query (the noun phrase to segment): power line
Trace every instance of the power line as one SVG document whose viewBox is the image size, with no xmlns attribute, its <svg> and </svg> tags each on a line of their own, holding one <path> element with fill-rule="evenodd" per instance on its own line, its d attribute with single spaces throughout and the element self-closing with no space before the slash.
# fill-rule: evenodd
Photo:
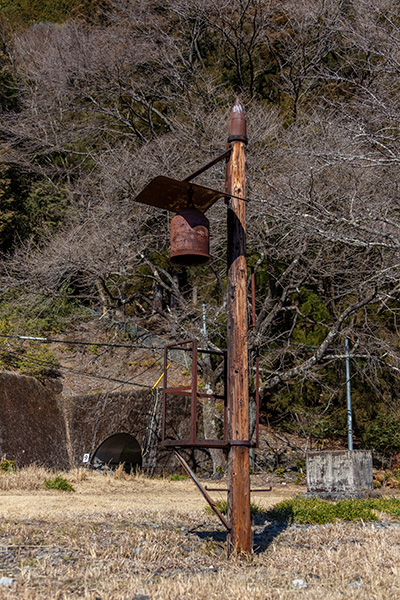
<svg viewBox="0 0 400 600">
<path fill-rule="evenodd" d="M 148 350 L 161 351 L 165 351 L 165 346 L 155 346 L 135 344 L 127 344 L 106 342 L 75 340 L 66 340 L 51 338 L 33 336 L 10 334 L 0 334 L 0 338 L 15 339 L 26 341 L 35 341 L 43 343 L 56 343 L 68 345 L 105 347 L 114 348 L 123 348 L 135 350 L 143 349 Z M 320 347 L 297 342 L 291 342 L 290 346 L 294 347 L 307 352 L 312 352 Z M 267 343 L 252 347 L 248 350 L 253 351 L 257 349 L 263 349 L 263 352 L 272 353 L 279 349 L 264 348 Z M 342 351 L 342 348 L 335 347 L 327 348 L 326 355 L 338 351 Z M 283 340 L 274 340 L 274 343 L 279 344 L 288 344 Z M 337 357 L 342 358 L 342 354 Z"/>
<path fill-rule="evenodd" d="M 65 371 L 70 374 L 85 376 L 86 377 L 96 379 L 106 380 L 106 381 L 118 383 L 122 385 L 131 385 L 143 388 L 152 389 L 153 386 L 136 383 L 132 381 L 133 377 L 129 380 L 123 380 L 116 378 L 108 377 L 100 375 L 88 373 L 87 372 L 69 368 L 62 365 L 56 365 L 52 362 L 33 358 L 29 356 L 29 360 L 34 363 L 40 365 L 57 370 L 61 370 Z M 17 352 L 10 352 L 8 353 L 11 357 L 15 357 L 20 359 L 25 357 L 23 355 Z M 148 367 L 147 369 L 134 378 L 138 377 L 148 370 Z"/>
<path fill-rule="evenodd" d="M 0 334 L 1 338 L 25 340 L 26 341 L 36 341 L 44 343 L 59 343 L 69 345 L 95 346 L 102 347 L 122 348 L 133 349 L 137 349 L 158 350 L 156 351 L 164 350 L 164 346 L 154 346 L 116 343 L 92 341 L 70 340 L 63 340 L 50 338 L 20 335 Z"/>
</svg>

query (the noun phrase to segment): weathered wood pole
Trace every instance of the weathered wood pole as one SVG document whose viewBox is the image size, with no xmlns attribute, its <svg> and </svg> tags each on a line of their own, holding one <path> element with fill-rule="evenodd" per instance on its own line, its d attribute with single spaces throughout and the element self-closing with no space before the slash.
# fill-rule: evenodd
<svg viewBox="0 0 400 600">
<path fill-rule="evenodd" d="M 249 465 L 249 447 L 247 443 L 249 438 L 248 347 L 247 282 L 246 245 L 246 202 L 237 198 L 245 198 L 246 135 L 246 120 L 242 106 L 237 99 L 230 116 L 228 141 L 232 149 L 226 168 L 226 193 L 234 195 L 229 199 L 227 220 L 228 234 L 227 267 L 227 396 L 229 435 L 233 443 L 229 450 L 228 465 L 228 514 L 231 526 L 229 549 L 247 553 L 251 552 L 250 480 Z"/>
</svg>

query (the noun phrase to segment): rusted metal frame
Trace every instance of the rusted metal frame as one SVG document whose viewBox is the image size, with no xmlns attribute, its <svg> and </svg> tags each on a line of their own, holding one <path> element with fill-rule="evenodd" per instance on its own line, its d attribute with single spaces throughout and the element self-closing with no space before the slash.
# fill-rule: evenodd
<svg viewBox="0 0 400 600">
<path fill-rule="evenodd" d="M 182 447 L 205 448 L 226 448 L 228 449 L 233 446 L 242 447 L 255 448 L 256 446 L 255 442 L 252 442 L 248 440 L 238 440 L 216 439 L 217 440 L 209 439 L 196 439 L 193 443 L 192 439 L 181 440 L 173 439 L 163 440 L 163 445 L 166 447 Z"/>
<path fill-rule="evenodd" d="M 197 348 L 197 340 L 193 339 L 188 339 L 181 342 L 176 342 L 165 347 L 164 364 L 164 370 L 165 374 L 163 384 L 164 384 L 163 413 L 162 444 L 165 447 L 221 448 L 228 449 L 231 445 L 231 440 L 228 440 L 226 374 L 227 376 L 227 351 L 206 350 Z M 224 400 L 224 438 L 215 440 L 197 440 L 197 398 L 211 398 Z M 190 439 L 183 440 L 171 439 L 166 440 L 166 398 L 167 394 L 185 396 L 191 398 L 191 434 Z M 197 391 L 197 385 L 198 381 L 197 372 L 197 362 L 199 353 L 204 353 L 220 355 L 224 356 L 224 395 L 214 394 L 207 394 Z M 183 351 L 188 352 L 192 351 L 192 384 L 188 386 L 180 386 L 177 388 L 168 388 L 166 375 L 168 359 L 168 350 L 182 349 L 182 346 L 188 346 L 191 344 L 192 348 L 183 348 Z M 237 440 L 233 445 L 252 446 L 251 442 L 247 440 Z"/>
<path fill-rule="evenodd" d="M 191 386 L 181 386 L 183 387 L 171 388 L 167 388 L 166 393 L 172 395 L 179 395 L 184 396 L 191 397 L 191 394 L 186 393 L 191 390 Z M 221 395 L 207 394 L 202 392 L 198 392 L 197 395 L 198 398 L 213 398 L 217 400 L 223 400 L 225 396 Z"/>
<path fill-rule="evenodd" d="M 163 442 L 163 447 L 182 448 L 216 448 L 229 449 L 230 445 L 229 440 L 223 440 L 217 439 L 218 440 L 203 439 L 205 440 L 198 439 L 194 442 L 190 439 L 185 440 L 169 439 Z"/>
<path fill-rule="evenodd" d="M 166 434 L 166 404 L 167 388 L 168 390 L 167 383 L 168 359 L 168 350 L 173 349 L 181 349 L 180 347 L 183 345 L 187 345 L 193 342 L 193 340 L 185 340 L 182 342 L 177 342 L 173 344 L 166 345 L 164 351 L 164 366 L 163 389 L 163 396 L 162 417 L 162 421 L 161 440 L 164 445 Z"/>
<path fill-rule="evenodd" d="M 166 346 L 164 352 L 164 366 L 163 389 L 163 394 L 162 417 L 162 432 L 161 439 L 163 443 L 166 435 L 166 406 L 167 384 L 167 375 L 168 367 L 167 369 L 168 357 L 168 346 Z"/>
<path fill-rule="evenodd" d="M 228 398 L 227 389 L 228 385 L 227 372 L 227 351 L 224 354 L 224 418 L 223 429 L 224 439 L 229 439 L 228 413 Z"/>
<path fill-rule="evenodd" d="M 214 159 L 193 173 L 186 177 L 183 181 L 188 182 L 189 182 L 193 179 L 201 174 L 219 162 L 229 157 L 231 152 L 231 148 L 228 148 L 225 152 Z"/>
<path fill-rule="evenodd" d="M 222 400 L 226 397 L 224 395 L 214 394 L 207 394 L 202 392 L 198 392 L 198 395 L 197 393 L 198 398 L 213 398 L 217 400 Z"/>
<path fill-rule="evenodd" d="M 256 433 L 255 447 L 258 448 L 259 446 L 259 425 L 260 409 L 260 405 L 259 382 L 259 350 L 257 347 L 256 352 L 256 378 L 255 387 L 256 409 L 256 422 L 255 435 Z"/>
<path fill-rule="evenodd" d="M 173 395 L 178 395 L 191 397 L 191 386 L 184 386 L 186 387 L 168 388 L 166 390 L 166 394 Z"/>
<path fill-rule="evenodd" d="M 222 351 L 210 349 L 200 349 L 199 347 L 198 352 L 198 354 L 203 354 L 203 353 L 207 354 L 222 355 L 226 355 L 226 350 L 220 350 Z"/>
<path fill-rule="evenodd" d="M 166 345 L 165 349 L 182 349 L 181 346 L 186 345 L 193 343 L 194 339 L 192 338 L 179 342 L 175 342 L 171 344 Z M 186 351 L 190 351 L 188 350 L 183 350 Z"/>
<path fill-rule="evenodd" d="M 198 382 L 197 371 L 197 340 L 193 340 L 192 351 L 192 380 L 191 403 L 191 438 L 193 442 L 196 442 L 197 432 L 197 386 Z"/>
<path fill-rule="evenodd" d="M 187 463 L 179 453 L 174 449 L 174 453 L 180 463 L 184 469 L 193 481 L 213 511 L 227 530 L 230 531 L 231 528 L 230 525 L 218 508 L 215 503 L 203 487 Z"/>
<path fill-rule="evenodd" d="M 268 487 L 270 488 L 250 489 L 251 494 L 252 493 L 260 493 L 272 491 L 272 486 Z M 227 492 L 229 491 L 228 488 L 211 488 L 207 486 L 205 486 L 205 489 L 208 491 L 221 492 Z"/>
</svg>

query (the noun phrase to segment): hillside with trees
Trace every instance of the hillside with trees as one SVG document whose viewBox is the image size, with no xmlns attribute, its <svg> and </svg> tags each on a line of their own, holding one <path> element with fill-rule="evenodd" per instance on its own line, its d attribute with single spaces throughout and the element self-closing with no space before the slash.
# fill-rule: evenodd
<svg viewBox="0 0 400 600">
<path fill-rule="evenodd" d="M 344 339 L 350 340 L 354 428 L 358 447 L 369 447 L 388 459 L 400 451 L 400 345 L 398 336 L 400 236 L 400 8 L 389 0 L 275 0 L 185 0 L 67 0 L 56 2 L 41 0 L 3 1 L 0 5 L 0 105 L 1 115 L 0 218 L 1 276 L 0 332 L 4 335 L 46 335 L 63 332 L 81 319 L 119 323 L 121 337 L 128 339 L 132 327 L 140 326 L 169 341 L 195 337 L 215 350 L 226 347 L 226 205 L 220 201 L 210 210 L 212 263 L 206 267 L 182 269 L 169 264 L 169 213 L 133 203 L 133 199 L 154 176 L 164 174 L 180 180 L 225 150 L 229 111 L 238 95 L 248 117 L 248 266 L 255 269 L 257 324 L 250 332 L 251 365 L 258 350 L 260 354 L 263 422 L 319 441 L 346 436 L 346 388 Z M 14 349 L 12 340 L 4 337 L 0 349 L 3 366 L 17 369 L 27 352 L 37 352 L 28 345 Z M 203 360 L 200 365 L 203 384 L 214 391 L 221 382 L 221 364 Z M 218 164 L 197 180 L 215 189 L 224 189 L 224 169 Z M 202 314 L 206 316 L 206 340 Z"/>
</svg>

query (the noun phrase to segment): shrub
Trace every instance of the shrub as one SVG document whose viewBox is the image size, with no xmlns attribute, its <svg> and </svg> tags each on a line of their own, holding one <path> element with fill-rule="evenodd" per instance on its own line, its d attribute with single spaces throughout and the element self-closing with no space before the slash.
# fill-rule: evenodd
<svg viewBox="0 0 400 600">
<path fill-rule="evenodd" d="M 176 474 L 178 473 L 171 475 L 170 480 L 171 481 L 179 481 L 188 479 L 188 476 L 184 474 Z"/>
<path fill-rule="evenodd" d="M 0 461 L 0 471 L 6 473 L 15 473 L 16 471 L 16 462 L 12 460 L 7 459 L 6 456 L 3 456 Z"/>
<path fill-rule="evenodd" d="M 36 348 L 29 347 L 26 350 L 16 362 L 17 367 L 21 373 L 35 377 L 39 379 L 45 377 L 57 375 L 58 360 L 48 349 L 43 347 Z"/>
<path fill-rule="evenodd" d="M 337 520 L 350 521 L 362 520 L 365 521 L 375 521 L 379 519 L 377 513 L 385 513 L 396 518 L 400 518 L 400 498 L 346 499 L 335 503 L 321 500 L 316 498 L 307 498 L 298 497 L 282 502 L 266 512 L 266 517 L 270 520 L 274 520 L 280 522 L 288 522 L 302 524 L 319 524 L 333 522 Z"/>
<path fill-rule="evenodd" d="M 400 419 L 388 414 L 381 414 L 367 427 L 363 437 L 363 441 L 365 448 L 374 450 L 374 451 L 386 456 L 392 456 L 400 451 Z"/>
<path fill-rule="evenodd" d="M 59 475 L 54 478 L 45 479 L 44 486 L 47 489 L 53 489 L 63 491 L 74 492 L 75 490 L 73 487 L 66 479 Z"/>
</svg>

